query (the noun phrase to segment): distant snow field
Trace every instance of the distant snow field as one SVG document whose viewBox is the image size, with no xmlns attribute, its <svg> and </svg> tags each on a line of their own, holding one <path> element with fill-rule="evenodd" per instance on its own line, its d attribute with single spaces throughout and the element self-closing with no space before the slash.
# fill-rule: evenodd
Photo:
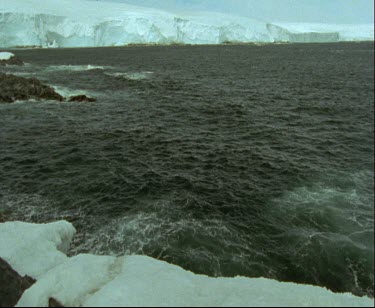
<svg viewBox="0 0 375 308">
<path fill-rule="evenodd" d="M 137 255 L 118 257 L 85 254 L 69 257 L 65 255 L 76 231 L 66 220 L 48 224 L 34 224 L 19 222 L 0 223 L 0 257 L 7 261 L 18 273 L 36 278 L 37 282 L 24 293 L 16 306 L 21 307 L 48 307 L 48 301 L 51 296 L 66 306 L 207 306 L 372 306 L 374 301 L 366 297 L 357 297 L 349 293 L 336 294 L 324 288 L 313 286 L 275 281 L 270 279 L 237 277 L 231 278 L 214 278 L 202 275 L 197 275 L 174 265 L 145 256 Z"/>
<path fill-rule="evenodd" d="M 33 46 L 54 48 L 61 47 L 121 46 L 131 44 L 217 44 L 231 42 L 331 42 L 350 40 L 374 40 L 374 35 L 373 25 L 352 25 L 298 24 L 274 24 L 247 18 L 217 13 L 205 12 L 187 15 L 175 14 L 165 11 L 112 2 L 97 2 L 81 0 L 18 0 L 16 1 L 2 1 L 0 7 L 0 47 L 4 48 Z"/>
</svg>

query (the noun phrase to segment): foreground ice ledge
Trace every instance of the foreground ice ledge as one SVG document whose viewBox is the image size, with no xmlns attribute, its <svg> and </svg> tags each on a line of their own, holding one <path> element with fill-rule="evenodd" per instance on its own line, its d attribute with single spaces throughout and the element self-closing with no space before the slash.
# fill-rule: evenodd
<svg viewBox="0 0 375 308">
<path fill-rule="evenodd" d="M 145 256 L 129 256 L 117 257 L 82 254 L 72 257 L 66 257 L 66 252 L 75 233 L 73 225 L 65 221 L 46 224 L 34 224 L 19 222 L 0 223 L 0 257 L 7 261 L 21 276 L 26 274 L 37 279 L 36 283 L 24 293 L 16 306 L 48 306 L 49 297 L 55 298 L 65 306 L 369 306 L 373 306 L 373 300 L 366 297 L 357 297 L 349 293 L 337 294 L 320 287 L 275 281 L 270 279 L 237 277 L 233 278 L 212 278 L 207 276 L 194 274 L 177 266 Z"/>
</svg>

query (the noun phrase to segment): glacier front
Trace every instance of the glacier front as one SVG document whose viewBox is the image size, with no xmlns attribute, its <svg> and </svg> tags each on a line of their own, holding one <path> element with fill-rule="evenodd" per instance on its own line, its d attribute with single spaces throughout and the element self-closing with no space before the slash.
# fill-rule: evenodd
<svg viewBox="0 0 375 308">
<path fill-rule="evenodd" d="M 46 224 L 34 224 L 19 222 L 10 222 L 0 223 L 0 257 L 9 263 L 18 273 L 36 278 L 37 282 L 25 291 L 18 303 L 17 307 L 48 307 L 49 298 L 55 298 L 65 306 L 108 306 L 112 307 L 157 306 L 295 306 L 366 306 L 373 307 L 373 300 L 367 297 L 358 297 L 348 293 L 337 294 L 321 287 L 276 281 L 271 279 L 238 277 L 230 278 L 216 278 L 195 274 L 174 265 L 145 256 L 129 255 L 119 257 L 84 254 L 68 257 L 65 254 L 76 231 L 72 225 L 65 221 Z"/>
<path fill-rule="evenodd" d="M 78 0 L 0 0 L 0 48 L 27 47 L 80 47 L 121 46 L 131 44 L 217 44 L 231 42 L 321 42 L 345 40 L 345 29 L 340 32 L 341 27 L 319 29 L 319 31 L 293 31 L 282 26 L 253 19 L 217 13 L 204 12 L 200 13 L 178 14 L 160 10 L 134 6 L 121 3 Z"/>
</svg>

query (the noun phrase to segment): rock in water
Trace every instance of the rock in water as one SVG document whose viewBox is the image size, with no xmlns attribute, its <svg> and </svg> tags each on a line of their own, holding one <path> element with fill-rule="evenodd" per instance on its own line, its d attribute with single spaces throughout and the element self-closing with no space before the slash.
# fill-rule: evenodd
<svg viewBox="0 0 375 308">
<path fill-rule="evenodd" d="M 44 84 L 36 78 L 25 78 L 8 74 L 0 74 L 0 103 L 10 103 L 19 100 L 37 99 L 52 100 L 63 101 L 63 97 L 57 93 L 55 91 L 52 87 Z"/>
<path fill-rule="evenodd" d="M 0 52 L 0 66 L 10 65 L 14 65 L 23 66 L 24 64 L 24 62 L 13 54 L 14 53 L 6 52 Z"/>
<path fill-rule="evenodd" d="M 25 290 L 32 286 L 36 281 L 30 277 L 26 276 L 22 277 L 17 272 L 13 270 L 7 262 L 0 258 L 0 307 L 11 307 L 15 306 Z"/>
<path fill-rule="evenodd" d="M 12 57 L 11 59 L 7 60 L 0 60 L 0 66 L 11 65 L 23 66 L 24 64 L 24 62 L 20 59 L 16 57 Z"/>
<path fill-rule="evenodd" d="M 64 307 L 62 304 L 55 299 L 53 298 L 49 298 L 49 306 L 47 307 Z"/>
<path fill-rule="evenodd" d="M 0 211 L 0 223 L 2 223 L 6 221 L 6 219 L 4 215 L 4 213 L 3 215 Z"/>
<path fill-rule="evenodd" d="M 69 97 L 69 102 L 95 102 L 96 100 L 96 99 L 89 97 L 85 95 L 76 95 L 78 96 L 73 96 Z"/>
</svg>

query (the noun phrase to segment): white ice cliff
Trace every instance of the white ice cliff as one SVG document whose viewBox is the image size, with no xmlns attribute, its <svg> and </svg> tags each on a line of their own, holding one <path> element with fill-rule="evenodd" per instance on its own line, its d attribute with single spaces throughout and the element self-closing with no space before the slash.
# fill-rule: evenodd
<svg viewBox="0 0 375 308">
<path fill-rule="evenodd" d="M 363 26 L 359 30 L 354 26 L 354 34 L 360 32 L 360 37 L 350 35 L 345 37 L 347 28 L 333 27 L 320 28 L 319 31 L 301 31 L 301 27 L 293 32 L 293 27 L 289 30 L 281 26 L 252 19 L 216 13 L 203 12 L 198 14 L 176 14 L 159 10 L 133 6 L 121 3 L 80 0 L 0 0 L 0 47 L 5 48 L 21 46 L 56 47 L 77 47 L 118 46 L 137 43 L 148 44 L 215 44 L 227 42 L 318 42 L 346 40 L 364 40 L 373 40 L 373 25 Z M 361 33 L 364 27 L 367 34 Z"/>
<path fill-rule="evenodd" d="M 277 23 L 277 25 L 287 30 L 295 36 L 297 35 L 296 40 L 298 36 L 302 37 L 309 34 L 316 33 L 322 35 L 326 35 L 333 34 L 337 35 L 339 41 L 374 41 L 374 24 L 337 24 L 307 23 Z"/>
<path fill-rule="evenodd" d="M 0 223 L 0 257 L 7 261 L 16 271 L 23 275 L 27 274 L 37 279 L 36 283 L 26 290 L 16 306 L 23 307 L 48 307 L 48 298 L 53 297 L 65 306 L 209 306 L 373 306 L 373 300 L 366 297 L 360 298 L 348 293 L 337 294 L 320 287 L 275 281 L 270 279 L 237 277 L 231 278 L 213 278 L 202 275 L 197 275 L 171 264 L 144 256 L 128 256 L 118 257 L 83 254 L 71 257 L 65 255 L 75 232 L 74 226 L 65 221 L 46 224 L 34 224 L 19 222 Z"/>
</svg>

